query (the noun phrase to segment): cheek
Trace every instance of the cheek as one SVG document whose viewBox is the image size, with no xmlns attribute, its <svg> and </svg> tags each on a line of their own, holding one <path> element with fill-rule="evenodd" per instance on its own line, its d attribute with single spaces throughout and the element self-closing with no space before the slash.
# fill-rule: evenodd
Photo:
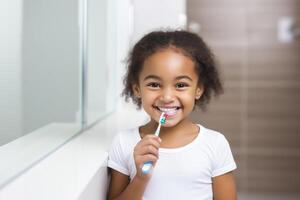
<svg viewBox="0 0 300 200">
<path fill-rule="evenodd" d="M 186 93 L 181 95 L 181 99 L 182 103 L 186 106 L 184 107 L 191 106 L 189 107 L 194 107 L 195 101 L 196 95 L 195 97 L 195 92 L 191 91 L 192 92 L 188 92 Z"/>
<path fill-rule="evenodd" d="M 195 92 L 196 91 L 191 90 L 189 91 L 188 91 L 183 94 L 182 93 L 182 98 L 186 100 L 187 101 L 194 101 L 196 97 Z"/>
<path fill-rule="evenodd" d="M 157 96 L 155 93 L 151 92 L 142 92 L 142 101 L 143 105 L 146 105 L 153 104 L 154 100 L 158 97 Z"/>
</svg>

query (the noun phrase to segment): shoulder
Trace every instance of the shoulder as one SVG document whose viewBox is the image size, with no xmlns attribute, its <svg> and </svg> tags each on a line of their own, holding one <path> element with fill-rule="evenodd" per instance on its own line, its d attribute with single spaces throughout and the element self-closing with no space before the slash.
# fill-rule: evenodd
<svg viewBox="0 0 300 200">
<path fill-rule="evenodd" d="M 203 127 L 204 126 L 199 126 L 202 128 L 202 132 L 200 129 L 200 134 L 202 134 L 203 141 L 209 149 L 213 151 L 211 152 L 220 153 L 224 153 L 230 149 L 230 145 L 228 141 L 224 135 L 221 132 Z"/>
<path fill-rule="evenodd" d="M 215 130 L 210 129 L 205 127 L 201 125 L 200 126 L 200 134 L 202 134 L 205 139 L 209 142 L 213 143 L 214 144 L 221 142 L 227 142 L 227 139 L 226 138 L 222 133 Z"/>
<path fill-rule="evenodd" d="M 111 160 L 123 162 L 124 161 L 129 157 L 139 139 L 138 129 L 136 128 L 134 129 L 124 130 L 119 132 L 115 135 L 111 145 L 110 146 L 108 153 Z"/>
<path fill-rule="evenodd" d="M 131 171 L 130 162 L 132 154 L 132 152 L 136 144 L 139 140 L 138 139 L 139 133 L 138 135 L 138 130 L 137 128 L 135 129 L 131 129 L 118 132 L 115 136 L 108 152 L 108 158 L 109 156 L 108 163 L 108 167 L 112 168 L 113 169 L 126 175 L 129 175 Z"/>
<path fill-rule="evenodd" d="M 203 134 L 205 139 L 205 143 L 206 143 L 209 149 L 210 156 L 212 163 L 212 177 L 215 177 L 224 174 L 233 170 L 236 169 L 236 165 L 233 157 L 229 143 L 223 134 L 217 131 L 205 128 L 203 128 Z"/>
<path fill-rule="evenodd" d="M 114 137 L 112 144 L 112 146 L 121 145 L 123 147 L 129 147 L 136 144 L 139 140 L 139 135 L 138 128 L 131 128 L 133 129 L 122 130 L 117 133 Z"/>
</svg>

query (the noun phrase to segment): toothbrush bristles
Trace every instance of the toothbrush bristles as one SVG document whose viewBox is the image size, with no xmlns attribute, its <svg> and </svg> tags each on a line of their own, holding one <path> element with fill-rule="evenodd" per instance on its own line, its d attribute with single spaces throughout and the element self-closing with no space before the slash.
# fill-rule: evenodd
<svg viewBox="0 0 300 200">
<path fill-rule="evenodd" d="M 167 114 L 163 112 L 160 118 L 160 124 L 164 125 L 166 121 Z"/>
<path fill-rule="evenodd" d="M 160 131 L 161 125 L 164 125 L 166 121 L 166 114 L 164 113 L 162 113 L 160 117 L 158 126 L 155 132 L 155 136 L 156 134 L 158 136 Z"/>
</svg>

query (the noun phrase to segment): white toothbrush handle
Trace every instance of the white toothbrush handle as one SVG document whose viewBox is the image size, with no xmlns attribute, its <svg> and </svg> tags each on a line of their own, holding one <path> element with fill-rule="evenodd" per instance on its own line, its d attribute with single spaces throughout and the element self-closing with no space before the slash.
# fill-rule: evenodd
<svg viewBox="0 0 300 200">
<path fill-rule="evenodd" d="M 149 162 L 145 162 L 142 167 L 142 172 L 143 174 L 147 174 L 150 173 L 151 169 L 152 169 L 152 165 L 153 165 L 151 161 L 147 161 Z M 159 136 L 161 125 L 161 124 L 160 122 L 155 132 L 155 135 L 158 136 Z"/>
<path fill-rule="evenodd" d="M 161 125 L 161 124 L 160 122 L 155 132 L 155 135 L 158 136 L 159 136 Z"/>
</svg>

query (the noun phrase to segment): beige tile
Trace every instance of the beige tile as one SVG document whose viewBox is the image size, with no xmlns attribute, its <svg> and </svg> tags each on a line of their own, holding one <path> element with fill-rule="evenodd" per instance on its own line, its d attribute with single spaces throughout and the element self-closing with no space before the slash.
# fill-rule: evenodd
<svg viewBox="0 0 300 200">
<path fill-rule="evenodd" d="M 194 21 L 200 23 L 202 30 L 201 35 L 213 49 L 218 59 L 225 86 L 225 94 L 218 99 L 212 101 L 206 113 L 198 111 L 192 114 L 193 119 L 212 129 L 221 130 L 228 139 L 231 145 L 239 167 L 236 173 L 239 191 L 254 193 L 272 193 L 276 192 L 287 193 L 299 192 L 300 168 L 300 135 L 300 109 L 298 105 L 300 101 L 300 40 L 290 43 L 280 43 L 277 38 L 277 24 L 280 17 L 285 16 L 295 17 L 297 24 L 300 19 L 300 0 L 226 0 L 222 1 L 210 0 L 187 0 L 188 21 Z"/>
</svg>

